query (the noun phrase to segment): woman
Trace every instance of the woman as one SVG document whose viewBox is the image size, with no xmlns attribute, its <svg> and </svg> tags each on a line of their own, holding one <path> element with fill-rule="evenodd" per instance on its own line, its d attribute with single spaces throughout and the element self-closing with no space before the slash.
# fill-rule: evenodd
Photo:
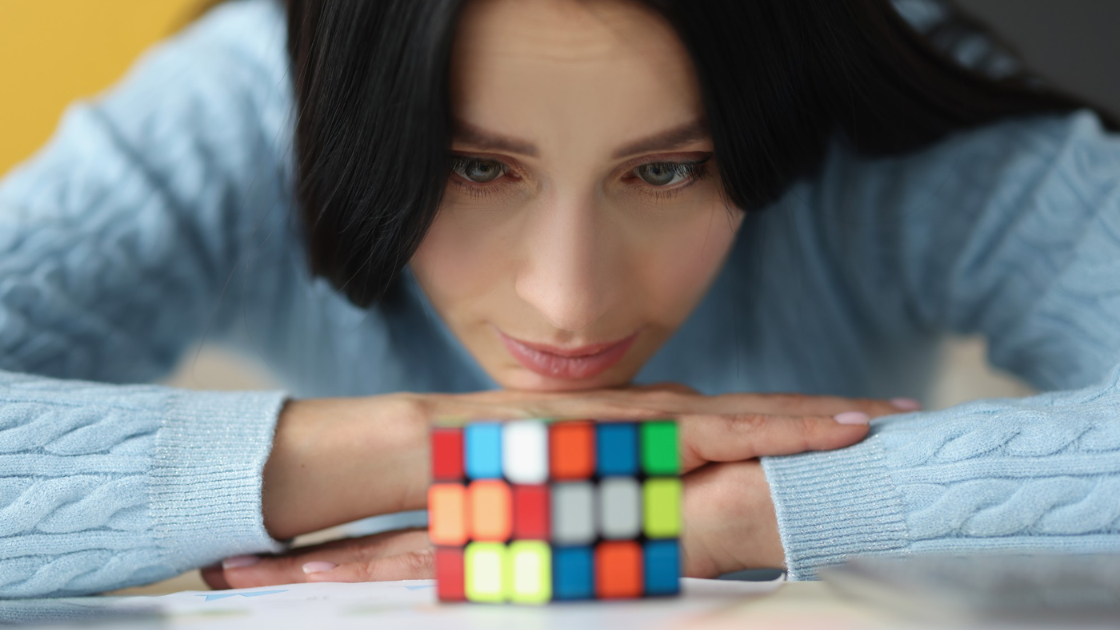
<svg viewBox="0 0 1120 630">
<path fill-rule="evenodd" d="M 146 582 L 227 559 L 205 573 L 214 586 L 417 577 L 431 573 L 424 533 L 394 533 L 267 558 L 293 536 L 354 519 L 424 506 L 426 423 L 437 416 L 681 417 L 686 478 L 685 572 L 704 577 L 752 567 L 785 567 L 796 580 L 854 554 L 996 549 L 1098 551 L 1119 549 L 1120 423 L 1115 422 L 1120 334 L 1120 198 L 1114 176 L 1120 145 L 1090 109 L 1016 71 L 996 79 L 938 53 L 937 6 L 910 19 L 930 32 L 924 38 L 882 1 L 802 2 L 425 1 L 247 0 L 225 3 L 144 61 L 125 83 L 98 102 L 72 109 L 49 148 L 0 185 L 0 499 L 0 595 L 79 594 Z M 1021 400 L 990 400 L 924 414 L 913 399 L 874 400 L 921 391 L 944 331 L 986 333 L 994 361 L 1050 393 Z M 216 394 L 131 385 L 164 375 L 191 342 L 213 338 L 263 358 L 291 392 Z M 976 67 L 1007 71 L 1008 58 L 992 48 Z M 795 391 L 802 396 L 733 393 Z"/>
</svg>

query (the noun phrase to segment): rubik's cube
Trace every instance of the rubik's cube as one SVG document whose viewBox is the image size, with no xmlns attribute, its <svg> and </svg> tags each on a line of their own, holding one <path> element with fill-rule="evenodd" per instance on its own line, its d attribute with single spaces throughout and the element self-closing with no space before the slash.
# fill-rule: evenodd
<svg viewBox="0 0 1120 630">
<path fill-rule="evenodd" d="M 434 545 L 440 601 L 539 603 L 560 600 L 604 599 L 675 595 L 679 592 L 681 511 L 681 491 L 677 425 L 673 420 L 621 422 L 520 420 L 501 422 L 484 421 L 432 428 L 431 443 L 433 482 L 429 490 L 429 535 Z"/>
</svg>

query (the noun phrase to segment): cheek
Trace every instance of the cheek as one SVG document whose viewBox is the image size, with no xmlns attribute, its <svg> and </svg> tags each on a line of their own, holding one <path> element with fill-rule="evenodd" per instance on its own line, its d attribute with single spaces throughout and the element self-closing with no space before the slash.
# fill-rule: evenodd
<svg viewBox="0 0 1120 630">
<path fill-rule="evenodd" d="M 499 283 L 504 269 L 510 269 L 512 265 L 512 250 L 508 243 L 506 231 L 499 226 L 470 219 L 472 214 L 460 208 L 449 207 L 441 209 L 410 262 L 430 298 L 441 307 L 452 306 L 484 294 Z"/>
<path fill-rule="evenodd" d="M 658 310 L 677 323 L 683 321 L 703 295 L 721 267 L 733 243 L 736 232 L 741 222 L 742 211 L 733 210 L 731 215 L 721 202 L 674 225 L 672 230 L 662 234 L 656 245 L 643 248 L 644 254 L 634 267 L 635 271 L 643 275 L 643 283 Z"/>
</svg>

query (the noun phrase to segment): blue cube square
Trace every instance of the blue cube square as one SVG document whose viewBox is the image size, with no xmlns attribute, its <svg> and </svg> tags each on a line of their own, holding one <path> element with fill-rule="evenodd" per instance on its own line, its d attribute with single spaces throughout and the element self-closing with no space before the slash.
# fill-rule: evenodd
<svg viewBox="0 0 1120 630">
<path fill-rule="evenodd" d="M 677 540 L 657 540 L 646 542 L 644 546 L 643 563 L 644 567 L 645 593 L 649 595 L 671 595 L 679 593 L 680 560 L 679 555 L 679 546 Z"/>
<path fill-rule="evenodd" d="M 472 479 L 496 479 L 502 477 L 502 455 L 501 442 L 502 426 L 498 423 L 485 422 L 466 425 L 464 434 L 466 462 L 465 466 L 468 477 Z"/>
<path fill-rule="evenodd" d="M 553 597 L 558 600 L 568 600 L 589 599 L 594 597 L 593 558 L 591 547 L 554 547 L 552 560 L 553 566 Z"/>
<path fill-rule="evenodd" d="M 598 471 L 599 477 L 612 476 L 634 476 L 638 474 L 639 445 L 637 425 L 633 423 L 615 422 L 598 423 L 596 436 Z"/>
</svg>

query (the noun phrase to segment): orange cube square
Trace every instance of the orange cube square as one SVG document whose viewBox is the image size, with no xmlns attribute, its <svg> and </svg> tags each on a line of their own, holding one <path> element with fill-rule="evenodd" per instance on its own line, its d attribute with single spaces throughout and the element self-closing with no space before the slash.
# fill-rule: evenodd
<svg viewBox="0 0 1120 630">
<path fill-rule="evenodd" d="M 600 543 L 595 549 L 595 582 L 596 596 L 603 599 L 616 598 L 639 598 L 643 593 L 642 549 L 636 541 L 610 541 Z"/>
<path fill-rule="evenodd" d="M 468 540 L 468 509 L 466 488 L 460 484 L 449 483 L 431 485 L 428 492 L 429 515 L 429 537 L 434 545 L 463 546 Z"/>
<path fill-rule="evenodd" d="M 560 422 L 550 426 L 549 443 L 550 475 L 553 480 L 579 480 L 592 478 L 595 468 L 595 427 L 590 421 L 576 421 L 574 422 Z"/>
<path fill-rule="evenodd" d="M 512 494 L 509 486 L 504 480 L 488 479 L 472 481 L 468 487 L 470 522 L 470 536 L 473 541 L 508 541 L 512 532 Z"/>
</svg>

